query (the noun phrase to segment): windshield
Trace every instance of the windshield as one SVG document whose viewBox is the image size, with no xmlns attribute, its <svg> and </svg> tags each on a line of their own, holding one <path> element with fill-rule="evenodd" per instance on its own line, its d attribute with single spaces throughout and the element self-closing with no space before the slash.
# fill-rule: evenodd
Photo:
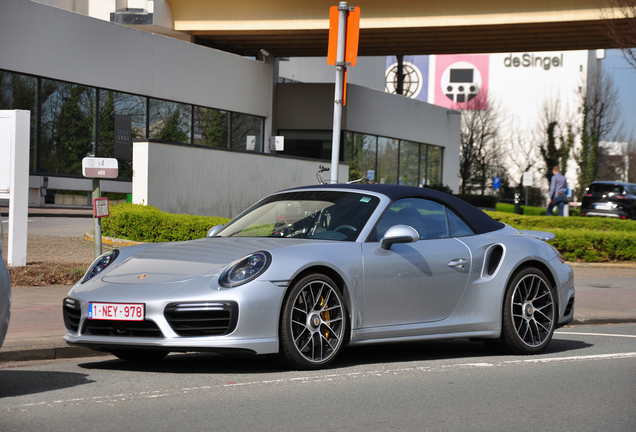
<svg viewBox="0 0 636 432">
<path fill-rule="evenodd" d="M 270 197 L 258 203 L 237 219 L 233 221 L 216 235 L 222 237 L 284 237 L 354 241 L 381 200 L 375 196 L 359 193 L 331 191 L 304 191 L 279 194 Z"/>
</svg>

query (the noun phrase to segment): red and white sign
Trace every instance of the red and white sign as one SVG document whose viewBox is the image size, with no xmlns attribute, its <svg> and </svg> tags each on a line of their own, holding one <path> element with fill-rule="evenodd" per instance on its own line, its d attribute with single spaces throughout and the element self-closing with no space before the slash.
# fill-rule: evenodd
<svg viewBox="0 0 636 432">
<path fill-rule="evenodd" d="M 88 304 L 88 319 L 110 320 L 129 321 L 143 321 L 145 318 L 145 304 L 117 303 L 91 303 Z"/>
<path fill-rule="evenodd" d="M 118 175 L 118 161 L 114 158 L 103 158 L 85 157 L 82 161 L 82 173 L 84 177 L 93 178 L 116 178 Z"/>
<path fill-rule="evenodd" d="M 107 196 L 102 198 L 94 198 L 94 217 L 96 218 L 109 217 L 109 200 Z"/>
</svg>

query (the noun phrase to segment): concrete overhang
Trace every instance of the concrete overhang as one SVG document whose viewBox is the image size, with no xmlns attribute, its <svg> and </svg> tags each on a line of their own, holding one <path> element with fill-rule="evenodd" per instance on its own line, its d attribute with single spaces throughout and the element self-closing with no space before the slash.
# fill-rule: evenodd
<svg viewBox="0 0 636 432">
<path fill-rule="evenodd" d="M 605 28 L 609 20 L 619 26 L 626 25 L 627 21 L 619 11 L 611 7 L 612 0 L 559 0 L 541 1 L 495 0 L 419 0 L 355 0 L 348 4 L 361 8 L 359 56 L 410 54 L 481 53 L 611 48 L 617 47 Z M 337 0 L 313 0 L 309 1 L 283 0 L 165 0 L 171 5 L 174 29 L 192 34 L 196 43 L 243 55 L 256 55 L 262 48 L 277 57 L 310 56 L 327 56 L 329 7 L 338 4 Z"/>
</svg>

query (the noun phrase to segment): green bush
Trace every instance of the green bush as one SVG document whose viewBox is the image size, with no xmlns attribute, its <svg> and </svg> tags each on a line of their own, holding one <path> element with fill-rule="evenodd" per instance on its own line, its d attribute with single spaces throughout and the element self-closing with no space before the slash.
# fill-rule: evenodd
<svg viewBox="0 0 636 432">
<path fill-rule="evenodd" d="M 517 229 L 547 231 L 555 233 L 555 239 L 550 242 L 562 255 L 568 261 L 603 262 L 616 261 L 636 261 L 636 221 L 599 218 L 569 218 L 519 215 L 500 211 L 487 213 L 492 217 Z M 228 223 L 228 218 L 181 215 L 165 213 L 154 207 L 125 203 L 110 207 L 110 217 L 102 219 L 102 231 L 105 236 L 148 242 L 180 241 L 206 237 L 207 230 L 213 226 Z"/>
<path fill-rule="evenodd" d="M 182 241 L 205 237 L 208 230 L 213 226 L 226 223 L 230 220 L 226 218 L 170 214 L 162 212 L 155 207 L 124 203 L 110 207 L 110 216 L 102 219 L 102 232 L 104 236 L 147 242 Z"/>
<path fill-rule="evenodd" d="M 517 215 L 513 213 L 507 213 L 499 212 L 486 212 L 493 218 L 519 229 L 539 230 L 550 231 L 556 229 L 578 230 L 605 231 L 636 232 L 636 221 L 630 220 L 621 220 L 609 218 L 567 217 L 569 218 L 557 217 L 535 216 Z"/>
<path fill-rule="evenodd" d="M 528 206 L 521 205 L 522 214 L 527 215 L 546 216 L 547 208 Z M 500 203 L 496 203 L 496 211 L 500 212 L 511 213 L 515 213 L 515 204 Z M 569 216 L 579 216 L 581 212 L 577 209 L 569 208 Z M 553 212 L 556 216 L 556 206 Z"/>
<path fill-rule="evenodd" d="M 519 215 L 501 212 L 486 212 L 493 218 L 521 230 L 534 230 L 551 232 L 555 234 L 555 239 L 549 242 L 560 252 L 565 260 L 570 261 L 600 262 L 619 261 L 631 261 L 636 260 L 636 221 L 604 218 L 589 218 L 577 217 L 571 218 Z"/>
</svg>

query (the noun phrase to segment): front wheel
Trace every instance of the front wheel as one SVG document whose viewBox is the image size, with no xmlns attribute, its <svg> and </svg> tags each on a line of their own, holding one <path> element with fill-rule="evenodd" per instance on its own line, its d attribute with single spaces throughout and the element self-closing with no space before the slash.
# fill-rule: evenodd
<svg viewBox="0 0 636 432">
<path fill-rule="evenodd" d="M 333 361 L 343 347 L 347 325 L 346 312 L 342 296 L 336 284 L 327 276 L 320 274 L 311 274 L 295 283 L 285 301 L 280 324 L 281 352 L 283 358 L 290 366 L 302 369 L 317 369 L 325 366 Z"/>
</svg>

